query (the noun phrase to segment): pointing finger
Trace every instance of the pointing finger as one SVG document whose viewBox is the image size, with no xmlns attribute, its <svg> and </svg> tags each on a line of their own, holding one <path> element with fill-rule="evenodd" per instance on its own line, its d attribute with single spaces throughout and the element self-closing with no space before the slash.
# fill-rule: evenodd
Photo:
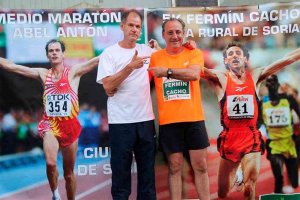
<svg viewBox="0 0 300 200">
<path fill-rule="evenodd" d="M 136 58 L 138 54 L 137 50 L 135 50 L 135 54 L 134 54 L 133 58 Z"/>
<path fill-rule="evenodd" d="M 147 59 L 151 57 L 149 56 L 142 56 L 138 58 L 144 59 Z"/>
</svg>

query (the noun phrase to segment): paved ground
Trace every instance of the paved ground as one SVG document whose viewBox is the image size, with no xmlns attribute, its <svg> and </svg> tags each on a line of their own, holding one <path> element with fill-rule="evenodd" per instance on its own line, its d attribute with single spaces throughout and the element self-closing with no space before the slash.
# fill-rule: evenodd
<svg viewBox="0 0 300 200">
<path fill-rule="evenodd" d="M 11 200 L 32 200 L 51 199 L 51 194 L 45 176 L 44 160 L 40 157 L 34 164 L 30 165 L 20 166 L 14 169 L 0 170 L 0 199 Z M 80 173 L 83 174 L 89 169 L 91 175 L 82 175 L 77 177 L 77 193 L 76 198 L 79 200 L 94 200 L 96 199 L 107 200 L 111 199 L 110 194 L 110 188 L 111 184 L 110 175 L 110 170 L 108 162 L 108 159 L 87 159 L 79 158 L 77 164 L 77 170 L 80 165 Z M 213 141 L 209 149 L 208 162 L 211 195 L 212 199 L 217 199 L 217 172 L 219 161 L 219 156 L 216 150 L 215 142 Z M 257 185 L 257 200 L 259 195 L 264 194 L 272 193 L 273 187 L 273 178 L 269 163 L 263 155 L 261 170 Z M 168 200 L 169 196 L 167 184 L 167 166 L 158 158 L 156 170 L 156 183 L 158 200 Z M 197 198 L 195 188 L 194 188 L 192 176 L 188 176 L 184 179 L 185 197 L 187 199 L 193 199 Z M 135 199 L 136 195 L 135 189 L 136 183 L 136 170 L 133 165 L 132 188 L 132 194 L 130 199 Z M 227 199 L 230 200 L 243 199 L 242 193 L 232 192 Z M 64 189 L 64 181 L 60 179 L 59 186 L 60 192 L 64 200 L 66 199 Z M 191 174 L 187 167 L 184 174 Z M 295 192 L 299 193 L 300 189 L 298 188 Z"/>
</svg>

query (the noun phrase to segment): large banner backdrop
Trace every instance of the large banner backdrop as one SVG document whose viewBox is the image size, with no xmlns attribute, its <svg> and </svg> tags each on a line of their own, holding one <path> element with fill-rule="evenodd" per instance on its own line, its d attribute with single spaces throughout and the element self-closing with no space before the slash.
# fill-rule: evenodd
<svg viewBox="0 0 300 200">
<path fill-rule="evenodd" d="M 138 43 L 146 43 L 151 39 L 156 39 L 163 48 L 165 46 L 163 38 L 161 25 L 164 20 L 172 17 L 181 18 L 186 24 L 186 37 L 195 41 L 204 54 L 206 68 L 224 69 L 222 51 L 227 44 L 234 40 L 240 41 L 250 50 L 250 68 L 266 66 L 283 57 L 288 53 L 300 47 L 300 3 L 291 4 L 268 4 L 256 6 L 227 7 L 167 8 L 139 9 L 144 16 L 143 30 Z M 123 36 L 119 26 L 123 9 L 102 9 L 34 10 L 0 10 L 0 56 L 29 67 L 49 67 L 45 51 L 45 43 L 51 39 L 61 39 L 66 45 L 66 54 L 65 65 L 71 66 L 77 63 L 85 61 L 100 54 L 107 47 L 121 40 Z M 12 200 L 25 199 L 36 200 L 51 199 L 51 192 L 47 181 L 44 155 L 42 151 L 42 143 L 37 134 L 37 124 L 41 117 L 42 109 L 42 87 L 38 81 L 7 72 L 0 68 L 0 199 Z M 107 98 L 101 85 L 96 83 L 96 69 L 82 78 L 79 89 L 80 112 L 79 117 L 83 130 L 79 139 L 79 146 L 75 168 L 77 177 L 77 188 L 76 199 L 92 200 L 97 199 L 110 199 L 111 174 L 106 107 Z M 211 199 L 217 199 L 217 180 L 219 160 L 216 144 L 217 137 L 221 130 L 219 115 L 219 106 L 213 90 L 205 81 L 201 80 L 202 100 L 206 117 L 206 124 L 211 143 L 208 149 L 208 167 L 211 195 Z M 300 62 L 296 62 L 277 74 L 281 85 L 281 91 L 295 96 L 300 101 L 298 94 L 300 87 Z M 166 200 L 170 199 L 168 191 L 168 173 L 165 157 L 158 150 L 156 162 L 156 177 L 157 199 Z M 263 154 L 260 173 L 256 188 L 257 199 L 262 195 L 273 193 L 274 187 L 274 179 L 269 162 Z M 198 198 L 193 182 L 193 175 L 187 158 L 183 173 L 183 194 L 185 199 Z M 284 172 L 284 191 L 293 195 L 278 197 L 286 199 L 295 198 L 300 189 L 290 190 L 286 172 Z M 66 196 L 64 187 L 61 154 L 58 158 L 60 176 L 59 183 L 59 190 L 64 200 Z M 133 161 L 132 168 L 132 190 L 131 199 L 136 199 L 137 168 Z M 243 199 L 243 192 L 232 191 L 227 199 Z M 263 83 L 258 94 L 261 98 L 267 94 Z M 296 132 L 300 120 L 294 117 L 294 126 Z M 263 124 L 261 128 L 265 140 L 267 135 Z M 155 113 L 157 108 L 153 91 L 153 101 Z M 266 199 L 276 198 L 263 196 Z"/>
</svg>

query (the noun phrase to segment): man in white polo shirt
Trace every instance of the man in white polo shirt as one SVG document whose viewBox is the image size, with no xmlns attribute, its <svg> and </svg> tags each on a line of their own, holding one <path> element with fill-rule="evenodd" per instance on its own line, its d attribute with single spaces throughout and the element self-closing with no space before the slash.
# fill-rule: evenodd
<svg viewBox="0 0 300 200">
<path fill-rule="evenodd" d="M 109 134 L 111 153 L 112 185 L 111 191 L 113 199 L 128 199 L 131 192 L 131 166 L 134 152 L 138 172 L 137 199 L 144 200 L 151 200 L 156 199 L 154 167 L 156 147 L 154 121 L 154 117 L 150 93 L 149 78 L 147 70 L 149 63 L 149 57 L 154 51 L 146 45 L 136 43 L 141 33 L 142 27 L 142 16 L 137 10 L 130 10 L 122 14 L 120 27 L 124 34 L 124 39 L 117 43 L 105 49 L 101 56 L 101 61 L 98 67 L 97 82 L 102 84 L 109 97 L 107 102 L 109 129 Z"/>
</svg>

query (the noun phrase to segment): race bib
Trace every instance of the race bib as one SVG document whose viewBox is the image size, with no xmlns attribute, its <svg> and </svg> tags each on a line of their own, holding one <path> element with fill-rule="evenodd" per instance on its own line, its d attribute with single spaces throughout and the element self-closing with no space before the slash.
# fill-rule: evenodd
<svg viewBox="0 0 300 200">
<path fill-rule="evenodd" d="M 287 107 L 283 107 L 281 108 L 268 108 L 265 110 L 266 116 L 266 124 L 271 127 L 278 127 L 287 126 L 291 124 L 290 109 Z"/>
<path fill-rule="evenodd" d="M 190 82 L 187 82 L 175 79 L 168 79 L 164 77 L 163 80 L 163 89 L 164 101 L 179 100 L 185 99 L 189 99 L 191 98 L 190 91 Z"/>
<path fill-rule="evenodd" d="M 242 119 L 253 118 L 254 116 L 254 106 L 253 95 L 230 95 L 228 96 L 227 97 L 227 111 L 229 119 Z"/>
<path fill-rule="evenodd" d="M 70 94 L 50 94 L 46 96 L 46 112 L 47 116 L 52 117 L 66 117 L 71 115 L 71 98 Z"/>
</svg>

